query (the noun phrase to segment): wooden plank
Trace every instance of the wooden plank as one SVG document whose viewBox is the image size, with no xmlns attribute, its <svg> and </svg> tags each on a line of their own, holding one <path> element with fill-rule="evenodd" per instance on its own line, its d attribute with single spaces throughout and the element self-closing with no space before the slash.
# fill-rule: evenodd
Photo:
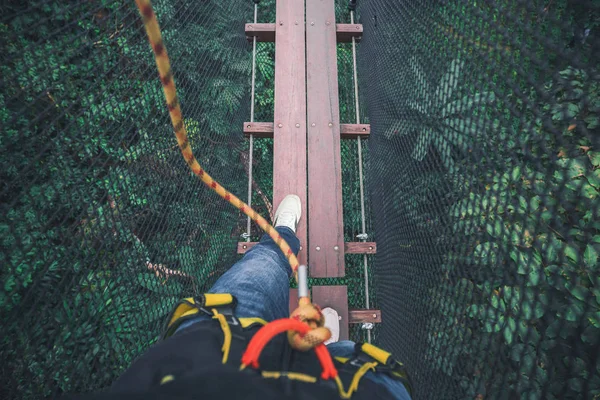
<svg viewBox="0 0 600 400">
<path fill-rule="evenodd" d="M 337 42 L 342 43 L 351 43 L 354 36 L 356 42 L 358 43 L 362 37 L 363 33 L 363 28 L 362 24 L 336 24 L 336 32 Z"/>
<path fill-rule="evenodd" d="M 312 286 L 312 302 L 318 305 L 322 308 L 330 307 L 337 311 L 340 317 L 340 336 L 339 340 L 348 340 L 349 336 L 349 330 L 348 326 L 349 320 L 347 290 L 347 286 Z"/>
<path fill-rule="evenodd" d="M 256 36 L 258 42 L 275 42 L 276 38 L 276 27 L 275 23 L 247 23 L 245 26 L 245 30 L 246 36 L 249 41 L 252 41 L 254 36 Z M 279 6 L 279 4 L 276 5 Z"/>
<path fill-rule="evenodd" d="M 344 245 L 344 254 L 377 254 L 377 246 L 376 242 L 346 242 Z M 244 254 L 259 242 L 238 242 L 237 249 L 237 254 Z"/>
<path fill-rule="evenodd" d="M 341 124 L 341 139 L 354 139 L 358 137 L 364 138 L 368 138 L 370 135 L 370 124 Z"/>
<path fill-rule="evenodd" d="M 251 133 L 254 137 L 263 138 L 273 138 L 273 134 L 274 124 L 270 122 L 245 122 L 244 124 L 243 131 L 246 136 L 249 136 Z"/>
<path fill-rule="evenodd" d="M 303 247 L 299 254 L 299 262 L 303 264 L 307 263 L 307 253 L 306 249 L 307 237 L 307 176 L 306 171 L 307 159 L 305 150 L 307 142 L 306 125 L 306 88 L 305 75 L 306 69 L 304 19 L 305 0 L 276 0 L 276 19 L 277 23 L 275 53 L 275 66 L 274 121 L 277 132 L 274 139 L 273 188 L 273 204 L 275 209 L 287 194 L 295 194 L 299 196 L 302 204 L 302 216 L 297 231 L 297 235 Z"/>
<path fill-rule="evenodd" d="M 252 41 L 253 37 L 256 36 L 258 42 L 274 42 L 276 39 L 276 23 L 248 23 L 245 27 L 246 36 L 249 41 Z M 354 37 L 356 42 L 360 42 L 363 34 L 363 28 L 362 24 L 336 24 L 336 39 L 338 43 L 348 43 L 352 42 L 352 37 Z"/>
<path fill-rule="evenodd" d="M 251 134 L 256 138 L 272 138 L 273 134 L 274 124 L 269 122 L 245 122 L 243 126 L 243 131 L 246 137 Z M 370 124 L 341 124 L 340 129 L 341 139 L 354 139 L 358 137 L 367 138 L 370 136 Z"/>
<path fill-rule="evenodd" d="M 376 242 L 345 242 L 345 254 L 376 254 L 377 248 Z"/>
<path fill-rule="evenodd" d="M 337 48 L 335 26 L 334 0 L 306 0 L 306 17 L 307 21 L 306 32 L 307 95 L 308 139 L 308 185 L 309 203 L 308 223 L 309 229 L 308 254 L 311 277 L 341 277 L 345 275 L 344 251 L 340 137 L 338 82 L 337 65 Z"/>
<path fill-rule="evenodd" d="M 381 310 L 373 309 L 350 309 L 349 312 L 349 323 L 352 324 L 364 323 L 368 322 L 373 323 L 382 323 Z"/>
</svg>

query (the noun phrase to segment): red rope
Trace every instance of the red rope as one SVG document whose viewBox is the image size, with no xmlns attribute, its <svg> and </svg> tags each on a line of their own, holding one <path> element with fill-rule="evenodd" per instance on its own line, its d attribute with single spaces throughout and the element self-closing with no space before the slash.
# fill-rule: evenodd
<svg viewBox="0 0 600 400">
<path fill-rule="evenodd" d="M 262 351 L 271 339 L 277 335 L 291 330 L 296 331 L 303 335 L 307 334 L 312 330 L 307 324 L 295 319 L 284 318 L 284 319 L 275 320 L 261 328 L 253 337 L 247 347 L 242 357 L 242 364 L 244 367 L 251 366 L 254 368 L 259 368 L 259 358 Z M 315 352 L 320 362 L 323 371 L 321 375 L 322 379 L 329 379 L 337 377 L 338 373 L 334 365 L 328 350 L 324 344 L 321 343 L 315 347 Z"/>
</svg>

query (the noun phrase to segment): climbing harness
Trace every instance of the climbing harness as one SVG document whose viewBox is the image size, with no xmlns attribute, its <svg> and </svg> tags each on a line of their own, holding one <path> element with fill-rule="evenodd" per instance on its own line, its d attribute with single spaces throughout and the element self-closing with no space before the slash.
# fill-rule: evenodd
<svg viewBox="0 0 600 400">
<path fill-rule="evenodd" d="M 195 298 L 187 298 L 181 301 L 170 315 L 164 330 L 163 339 L 173 336 L 184 322 L 203 317 L 217 321 L 223 334 L 222 355 L 222 364 L 228 364 L 234 336 L 243 342 L 238 348 L 244 348 L 240 370 L 244 371 L 249 366 L 257 370 L 263 378 L 276 379 L 286 379 L 308 383 L 325 384 L 326 381 L 333 381 L 340 397 L 346 399 L 350 398 L 356 392 L 363 377 L 370 371 L 388 376 L 403 383 L 408 392 L 411 393 L 411 382 L 403 364 L 394 359 L 392 354 L 369 343 L 357 343 L 351 358 L 337 357 L 331 358 L 325 346 L 315 347 L 315 353 L 322 371 L 319 376 L 313 367 L 300 371 L 279 371 L 261 370 L 259 360 L 264 349 L 273 338 L 279 334 L 291 330 L 299 332 L 305 338 L 306 342 L 310 342 L 310 335 L 314 334 L 309 325 L 294 318 L 282 319 L 269 323 L 259 318 L 236 318 L 235 313 L 237 301 L 233 295 L 225 293 L 222 294 L 205 294 Z M 249 335 L 242 334 L 258 327 L 262 327 L 248 339 Z M 169 374 L 161 378 L 167 382 L 175 379 L 175 375 Z"/>
</svg>

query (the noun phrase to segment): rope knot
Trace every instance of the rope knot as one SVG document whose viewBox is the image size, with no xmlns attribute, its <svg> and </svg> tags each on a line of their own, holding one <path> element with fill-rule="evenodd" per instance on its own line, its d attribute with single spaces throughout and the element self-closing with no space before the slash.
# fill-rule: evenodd
<svg viewBox="0 0 600 400">
<path fill-rule="evenodd" d="M 306 301 L 300 301 L 300 305 L 291 314 L 290 318 L 307 324 L 310 329 L 307 333 L 302 333 L 295 331 L 288 331 L 288 340 L 292 348 L 301 351 L 307 351 L 328 340 L 331 336 L 330 330 L 324 326 L 324 317 L 319 306 L 311 303 L 306 298 Z"/>
</svg>

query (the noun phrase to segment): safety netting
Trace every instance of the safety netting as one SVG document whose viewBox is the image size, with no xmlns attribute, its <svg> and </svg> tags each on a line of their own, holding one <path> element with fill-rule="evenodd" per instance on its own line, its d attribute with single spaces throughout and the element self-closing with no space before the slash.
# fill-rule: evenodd
<svg viewBox="0 0 600 400">
<path fill-rule="evenodd" d="M 360 74 L 366 94 L 372 130 L 370 184 L 378 246 L 376 261 L 377 295 L 384 319 L 378 344 L 393 350 L 408 366 L 416 383 L 416 397 L 436 399 L 540 399 L 597 398 L 600 394 L 600 282 L 598 256 L 600 249 L 599 191 L 600 187 L 600 147 L 599 3 L 590 1 L 373 1 L 358 2 L 365 31 L 360 50 Z"/>
<path fill-rule="evenodd" d="M 371 139 L 362 141 L 366 190 L 366 234 L 377 243 L 378 254 L 367 258 L 371 308 L 381 308 L 384 322 L 374 330 L 374 343 L 392 351 L 407 365 L 415 385 L 415 399 L 594 398 L 600 396 L 600 217 L 600 73 L 600 7 L 597 2 L 561 0 L 417 1 L 370 0 L 358 3 L 358 20 L 365 28 L 358 50 L 361 123 L 371 123 Z M 174 139 L 154 61 L 134 2 L 127 0 L 93 2 L 41 0 L 28 2 L 4 1 L 0 7 L 0 152 L 0 319 L 0 398 L 36 399 L 105 388 L 156 340 L 168 312 L 181 297 L 205 292 L 237 259 L 236 242 L 245 240 L 246 218 L 211 192 L 188 170 Z M 244 35 L 244 24 L 253 20 L 254 3 L 249 0 L 223 1 L 162 0 L 153 2 L 169 54 L 188 133 L 197 158 L 216 179 L 243 199 L 248 187 L 250 148 L 240 129 L 250 115 L 252 47 Z M 357 142 L 342 141 L 345 241 L 356 241 L 362 230 Z M 252 163 L 252 204 L 265 218 L 272 214 L 272 139 L 254 139 Z M 258 43 L 254 121 L 273 121 L 274 43 Z M 351 44 L 338 44 L 341 123 L 356 122 Z M 347 284 L 350 308 L 366 307 L 362 255 L 347 255 L 345 278 L 311 279 L 311 284 Z M 275 22 L 275 0 L 259 3 L 258 22 Z M 350 22 L 347 1 L 336 1 L 337 22 Z M 355 324 L 350 338 L 365 341 L 366 330 Z M 255 226 L 249 237 L 255 242 L 261 235 Z"/>
</svg>

